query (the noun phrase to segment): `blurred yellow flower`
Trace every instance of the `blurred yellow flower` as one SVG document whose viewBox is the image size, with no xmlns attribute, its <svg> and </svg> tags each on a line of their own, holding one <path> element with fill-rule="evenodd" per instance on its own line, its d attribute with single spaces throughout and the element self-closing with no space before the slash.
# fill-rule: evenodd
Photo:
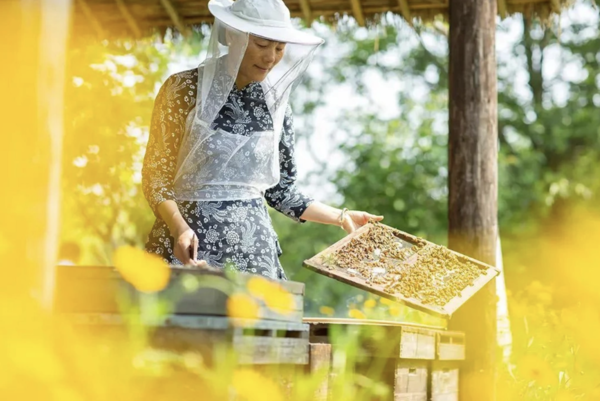
<svg viewBox="0 0 600 401">
<path fill-rule="evenodd" d="M 6 238 L 0 233 L 0 255 L 4 255 L 8 251 L 10 247 L 8 242 Z"/>
<path fill-rule="evenodd" d="M 518 368 L 524 379 L 531 381 L 535 381 L 536 384 L 543 387 L 551 385 L 556 382 L 556 375 L 548 363 L 548 362 L 534 355 L 526 355 L 519 361 Z"/>
<path fill-rule="evenodd" d="M 51 345 L 38 340 L 28 341 L 27 340 L 14 342 L 11 347 L 6 347 L 6 352 L 8 357 L 8 361 L 12 363 L 17 372 L 47 383 L 55 383 L 64 378 L 65 374 L 63 365 L 57 354 L 53 350 Z"/>
<path fill-rule="evenodd" d="M 390 306 L 391 305 L 394 303 L 393 301 L 386 298 L 380 298 L 380 302 L 381 304 Z"/>
<path fill-rule="evenodd" d="M 401 310 L 399 306 L 397 305 L 391 305 L 389 309 L 389 312 L 391 316 L 396 317 L 400 316 L 401 312 Z"/>
<path fill-rule="evenodd" d="M 230 296 L 227 300 L 227 312 L 228 316 L 233 318 L 248 319 L 257 319 L 259 316 L 259 306 L 254 298 L 248 295 L 239 293 Z"/>
<path fill-rule="evenodd" d="M 138 291 L 150 293 L 160 291 L 168 285 L 170 277 L 170 269 L 166 262 L 158 256 L 148 253 L 143 250 L 129 246 L 124 246 L 117 249 L 113 255 L 113 261 L 116 268 L 125 280 L 134 286 Z"/>
<path fill-rule="evenodd" d="M 566 390 L 559 390 L 556 395 L 554 399 L 554 401 L 575 401 L 575 396 Z"/>
<path fill-rule="evenodd" d="M 294 311 L 294 299 L 292 295 L 282 287 L 279 283 L 265 279 L 259 276 L 256 276 L 249 279 L 247 284 L 247 288 L 251 295 L 258 299 L 262 299 L 269 308 L 273 309 L 282 314 L 288 314 Z"/>
<path fill-rule="evenodd" d="M 284 397 L 282 392 L 275 382 L 255 371 L 247 368 L 237 369 L 233 374 L 232 381 L 232 385 L 236 393 L 242 400 L 253 401 L 283 401 Z"/>
<path fill-rule="evenodd" d="M 377 303 L 376 302 L 374 299 L 367 299 L 364 303 L 364 308 L 371 309 L 375 307 Z"/>
<path fill-rule="evenodd" d="M 257 275 L 255 275 L 248 279 L 246 286 L 248 290 L 254 297 L 262 299 L 265 294 L 276 289 L 277 284 Z"/>
<path fill-rule="evenodd" d="M 366 315 L 361 311 L 357 309 L 350 309 L 348 313 L 349 317 L 356 319 L 366 319 Z"/>
<path fill-rule="evenodd" d="M 320 313 L 324 315 L 331 316 L 333 316 L 335 313 L 334 309 L 328 306 L 321 306 L 319 309 Z"/>
</svg>

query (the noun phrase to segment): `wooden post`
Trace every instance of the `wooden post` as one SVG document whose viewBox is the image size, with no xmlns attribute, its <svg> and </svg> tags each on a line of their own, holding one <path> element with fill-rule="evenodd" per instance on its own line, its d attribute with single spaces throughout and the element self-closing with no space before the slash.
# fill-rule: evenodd
<svg viewBox="0 0 600 401">
<path fill-rule="evenodd" d="M 0 36 L 12 39 L 0 41 L 0 53 L 10 55 L 10 61 L 0 64 L 0 79 L 7 81 L 0 94 L 0 108 L 2 115 L 4 138 L 0 159 L 0 168 L 3 173 L 2 194 L 0 198 L 0 257 L 5 268 L 0 286 L 0 297 L 4 297 L 22 310 L 33 301 L 40 301 L 47 309 L 51 305 L 54 282 L 54 268 L 59 231 L 61 152 L 62 147 L 66 48 L 70 21 L 71 0 L 11 0 L 0 2 Z"/>
<path fill-rule="evenodd" d="M 449 44 L 449 242 L 450 248 L 490 264 L 495 264 L 497 232 L 497 99 L 495 41 L 495 20 L 497 9 L 496 0 L 464 0 L 449 2 L 450 27 Z M 451 327 L 465 332 L 468 344 L 464 369 L 461 373 L 460 400 L 495 400 L 496 312 L 495 280 L 493 280 L 457 312 L 450 323 Z"/>
<path fill-rule="evenodd" d="M 314 399 L 318 401 L 327 401 L 329 394 L 329 377 L 331 369 L 331 358 L 332 348 L 331 344 L 323 344 L 318 343 L 314 344 L 309 344 L 309 368 L 310 374 L 318 374 L 323 375 L 323 379 L 314 396 Z"/>
</svg>

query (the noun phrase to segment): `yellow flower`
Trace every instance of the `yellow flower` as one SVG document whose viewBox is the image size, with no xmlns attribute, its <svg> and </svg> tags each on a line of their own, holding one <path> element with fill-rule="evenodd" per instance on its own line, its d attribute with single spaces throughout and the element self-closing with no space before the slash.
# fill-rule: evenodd
<svg viewBox="0 0 600 401">
<path fill-rule="evenodd" d="M 390 315 L 394 317 L 397 317 L 401 315 L 401 310 L 399 306 L 397 305 L 392 305 L 391 307 L 390 305 L 389 311 Z"/>
<path fill-rule="evenodd" d="M 556 395 L 554 399 L 554 401 L 575 401 L 575 396 L 566 390 L 559 390 Z"/>
<path fill-rule="evenodd" d="M 248 290 L 254 297 L 262 299 L 265 293 L 272 291 L 276 288 L 275 283 L 268 280 L 260 276 L 256 275 L 248 279 L 246 286 Z"/>
<path fill-rule="evenodd" d="M 375 307 L 377 303 L 376 302 L 374 299 L 367 299 L 364 303 L 364 308 L 369 309 L 371 309 Z"/>
<path fill-rule="evenodd" d="M 227 300 L 227 312 L 228 316 L 233 318 L 248 319 L 257 319 L 259 316 L 259 307 L 255 299 L 245 294 L 238 293 L 230 296 Z"/>
<path fill-rule="evenodd" d="M 525 355 L 520 361 L 518 365 L 519 370 L 525 379 L 531 381 L 535 381 L 537 385 L 544 387 L 551 385 L 557 380 L 554 373 L 548 362 L 534 355 Z"/>
<path fill-rule="evenodd" d="M 331 316 L 333 316 L 335 313 L 334 309 L 330 307 L 326 306 L 321 306 L 319 309 L 320 313 L 324 315 Z"/>
<path fill-rule="evenodd" d="M 247 368 L 241 368 L 234 371 L 232 379 L 232 385 L 237 395 L 239 395 L 241 399 L 249 401 L 283 401 L 284 397 L 282 392 L 275 382 L 255 371 Z"/>
<path fill-rule="evenodd" d="M 66 375 L 61 361 L 50 345 L 40 341 L 33 341 L 23 340 L 14 342 L 11 346 L 6 348 L 8 359 L 16 369 L 18 373 L 49 383 L 56 383 Z"/>
<path fill-rule="evenodd" d="M 364 313 L 357 309 L 351 309 L 348 313 L 349 317 L 356 319 L 366 319 L 366 315 Z"/>
<path fill-rule="evenodd" d="M 150 293 L 160 291 L 166 287 L 169 282 L 170 276 L 170 269 L 164 260 L 156 255 L 148 253 L 140 249 L 129 246 L 125 246 L 117 249 L 113 255 L 113 261 L 116 268 L 125 280 L 134 286 L 137 290 Z"/>
<path fill-rule="evenodd" d="M 273 309 L 282 314 L 288 314 L 294 311 L 294 299 L 292 295 L 282 287 L 279 283 L 265 279 L 259 276 L 256 276 L 249 279 L 247 285 L 248 290 L 255 298 L 262 299 L 269 308 Z"/>
<path fill-rule="evenodd" d="M 0 255 L 5 255 L 3 254 L 7 253 L 10 248 L 10 245 L 7 239 L 0 233 Z"/>
<path fill-rule="evenodd" d="M 384 305 L 388 305 L 389 306 L 393 304 L 393 301 L 386 298 L 380 298 L 380 303 Z"/>
</svg>

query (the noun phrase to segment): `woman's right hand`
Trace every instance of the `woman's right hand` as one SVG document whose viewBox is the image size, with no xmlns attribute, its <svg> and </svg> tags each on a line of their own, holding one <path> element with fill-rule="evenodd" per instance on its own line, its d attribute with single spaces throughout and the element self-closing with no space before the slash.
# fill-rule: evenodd
<svg viewBox="0 0 600 401">
<path fill-rule="evenodd" d="M 208 264 L 204 261 L 197 261 L 198 239 L 194 232 L 189 226 L 179 211 L 177 204 L 172 200 L 167 200 L 158 205 L 159 213 L 167 225 L 169 231 L 175 242 L 173 249 L 174 255 L 182 264 L 200 267 L 204 267 Z"/>
<path fill-rule="evenodd" d="M 175 240 L 174 248 L 173 249 L 175 257 L 185 265 L 189 265 L 199 267 L 204 267 L 208 264 L 203 260 L 197 261 L 198 239 L 194 232 L 191 228 L 187 227 L 180 230 L 173 236 Z"/>
</svg>

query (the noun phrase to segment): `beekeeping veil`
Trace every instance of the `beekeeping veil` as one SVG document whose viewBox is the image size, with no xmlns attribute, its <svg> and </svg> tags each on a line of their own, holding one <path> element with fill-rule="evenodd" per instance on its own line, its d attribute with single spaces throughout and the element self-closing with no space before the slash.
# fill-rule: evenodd
<svg viewBox="0 0 600 401">
<path fill-rule="evenodd" d="M 215 17 L 206 58 L 198 68 L 196 107 L 189 113 L 186 124 L 186 131 L 180 146 L 177 170 L 174 183 L 177 200 L 234 200 L 261 197 L 265 190 L 277 184 L 280 178 L 278 145 L 280 140 L 290 92 L 305 71 L 316 49 L 322 43 L 321 39 L 295 29 L 292 25 L 289 11 L 282 0 L 211 0 L 208 5 L 210 11 Z M 248 124 L 248 119 L 257 118 L 250 113 L 233 113 L 230 120 L 231 131 L 216 127 L 214 123 L 234 86 L 251 35 L 273 41 L 286 43 L 283 59 L 268 73 L 266 80 L 256 84 L 259 90 L 252 90 L 252 104 L 265 104 L 272 121 L 272 128 L 264 131 L 243 135 L 236 133 L 236 125 Z"/>
</svg>

